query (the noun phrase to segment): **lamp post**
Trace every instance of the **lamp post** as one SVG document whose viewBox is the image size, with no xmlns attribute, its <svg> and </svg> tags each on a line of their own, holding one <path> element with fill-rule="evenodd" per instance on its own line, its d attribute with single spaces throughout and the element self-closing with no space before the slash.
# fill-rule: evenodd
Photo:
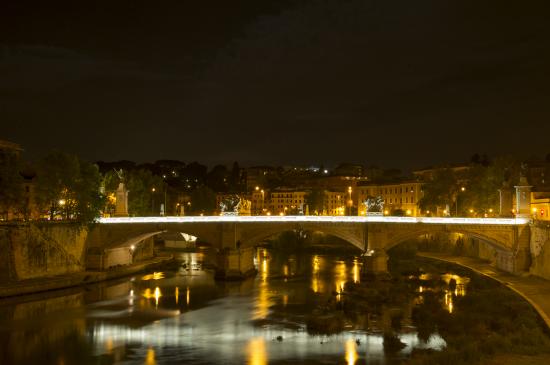
<svg viewBox="0 0 550 365">
<path fill-rule="evenodd" d="M 151 189 L 152 195 L 152 209 L 151 213 L 154 217 L 154 194 L 156 190 L 154 187 Z"/>
<path fill-rule="evenodd" d="M 465 191 L 466 189 L 463 185 L 460 189 L 460 191 L 459 193 L 458 191 L 457 194 L 455 202 L 455 216 L 459 217 L 458 216 L 458 201 L 459 195 L 460 193 Z"/>
<path fill-rule="evenodd" d="M 350 186 L 348 187 L 349 199 L 349 214 L 351 217 L 352 213 L 352 207 L 353 203 L 352 198 L 352 187 Z"/>
</svg>

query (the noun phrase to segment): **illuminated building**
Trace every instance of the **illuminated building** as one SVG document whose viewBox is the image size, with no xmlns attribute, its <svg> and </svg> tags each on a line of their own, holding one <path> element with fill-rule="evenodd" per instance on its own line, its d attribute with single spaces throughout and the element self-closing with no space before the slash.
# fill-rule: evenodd
<svg viewBox="0 0 550 365">
<path fill-rule="evenodd" d="M 369 197 L 374 197 L 381 196 L 384 201 L 384 209 L 388 211 L 388 214 L 392 215 L 399 211 L 402 215 L 411 216 L 416 216 L 420 214 L 417 205 L 422 196 L 422 183 L 417 181 L 401 181 L 403 182 L 384 184 L 367 184 L 356 186 L 358 200 L 359 204 L 358 215 L 366 215 L 366 208 L 363 202 Z"/>
</svg>

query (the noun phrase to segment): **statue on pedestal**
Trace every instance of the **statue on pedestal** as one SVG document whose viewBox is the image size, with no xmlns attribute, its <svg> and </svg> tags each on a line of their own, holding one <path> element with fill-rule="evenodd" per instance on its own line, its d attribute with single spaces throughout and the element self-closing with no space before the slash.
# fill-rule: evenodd
<svg viewBox="0 0 550 365">
<path fill-rule="evenodd" d="M 374 197 L 370 197 L 370 196 L 362 203 L 365 205 L 366 209 L 366 215 L 376 215 L 378 216 L 383 215 L 384 211 L 384 199 L 380 196 Z"/>
<path fill-rule="evenodd" d="M 221 215 L 239 215 L 239 211 L 241 206 L 241 198 L 237 195 L 232 195 L 225 197 L 220 203 L 220 209 Z"/>
<path fill-rule="evenodd" d="M 119 184 L 115 194 L 116 199 L 115 210 L 115 217 L 128 217 L 128 195 L 129 191 L 125 188 L 123 170 L 121 169 L 117 171 L 115 168 L 115 172 L 119 178 Z"/>
</svg>

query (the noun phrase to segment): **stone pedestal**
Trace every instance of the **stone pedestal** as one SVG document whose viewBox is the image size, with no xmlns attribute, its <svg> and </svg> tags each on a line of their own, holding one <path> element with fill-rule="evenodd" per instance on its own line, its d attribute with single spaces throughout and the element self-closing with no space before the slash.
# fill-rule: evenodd
<svg viewBox="0 0 550 365">
<path fill-rule="evenodd" d="M 128 191 L 123 183 L 119 183 L 116 193 L 115 218 L 116 217 L 128 217 Z"/>
<path fill-rule="evenodd" d="M 234 249 L 227 248 L 222 250 L 218 254 L 215 278 L 218 280 L 242 280 L 255 274 L 256 270 L 254 266 L 254 256 L 255 250 L 254 248 Z"/>
<path fill-rule="evenodd" d="M 515 186 L 516 194 L 516 204 L 515 209 L 516 213 L 516 217 L 531 217 L 531 208 L 530 204 L 531 194 L 531 190 L 532 186 L 529 185 L 525 176 L 521 176 L 519 184 Z"/>
<path fill-rule="evenodd" d="M 388 259 L 388 255 L 386 254 L 385 250 L 381 249 L 376 249 L 369 255 L 364 256 L 364 270 L 365 274 L 370 275 L 387 274 L 388 270 L 387 263 Z"/>
</svg>

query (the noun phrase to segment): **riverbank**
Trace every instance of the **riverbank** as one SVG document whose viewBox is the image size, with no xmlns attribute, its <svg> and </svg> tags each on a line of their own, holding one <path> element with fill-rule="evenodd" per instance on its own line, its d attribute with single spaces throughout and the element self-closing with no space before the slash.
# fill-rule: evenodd
<svg viewBox="0 0 550 365">
<path fill-rule="evenodd" d="M 515 292 L 529 302 L 542 318 L 549 330 L 550 328 L 550 281 L 531 276 L 518 276 L 501 271 L 482 260 L 469 257 L 455 256 L 449 254 L 426 252 L 417 252 L 417 256 L 440 260 L 463 266 L 475 272 L 493 279 L 501 283 Z"/>
<path fill-rule="evenodd" d="M 77 273 L 47 277 L 43 278 L 22 280 L 0 285 L 0 298 L 17 296 L 61 289 L 90 284 L 119 278 L 131 275 L 143 271 L 152 269 L 173 259 L 172 255 L 168 256 L 161 256 L 127 266 L 123 266 L 106 271 L 86 271 Z"/>
</svg>

